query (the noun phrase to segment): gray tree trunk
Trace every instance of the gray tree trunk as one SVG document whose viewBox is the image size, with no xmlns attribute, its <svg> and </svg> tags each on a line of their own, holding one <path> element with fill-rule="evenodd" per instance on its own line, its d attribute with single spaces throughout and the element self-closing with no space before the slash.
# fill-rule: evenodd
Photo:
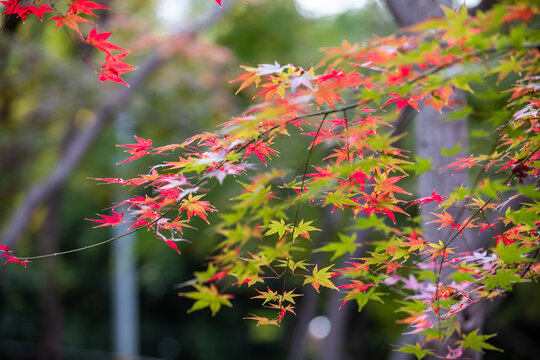
<svg viewBox="0 0 540 360">
<path fill-rule="evenodd" d="M 423 158 L 431 158 L 433 169 L 419 176 L 417 193 L 417 197 L 427 197 L 434 190 L 439 194 L 448 194 L 454 187 L 467 186 L 468 182 L 468 172 L 463 170 L 453 175 L 449 172 L 440 173 L 442 169 L 459 157 L 463 156 L 462 152 L 468 148 L 467 129 L 467 119 L 457 121 L 445 122 L 445 114 L 441 114 L 433 108 L 429 107 L 420 111 L 415 120 L 417 155 Z M 387 5 L 400 26 L 407 27 L 435 16 L 440 17 L 444 16 L 441 6 L 452 7 L 452 0 L 386 0 Z M 434 242 L 441 240 L 446 243 L 456 233 L 449 230 L 441 231 L 433 224 L 427 224 L 431 212 L 435 209 L 436 205 L 428 204 L 420 208 L 419 215 L 423 218 L 422 227 L 427 240 Z M 460 314 L 462 327 L 462 331 L 466 333 L 481 327 L 484 319 L 482 306 L 468 308 Z M 470 233 L 466 231 L 453 242 L 454 252 L 468 251 L 476 249 L 480 243 Z M 449 157 L 445 157 L 441 155 L 442 148 L 452 149 L 459 142 L 461 154 Z M 468 215 L 461 210 L 449 210 L 457 223 Z M 462 106 L 465 102 L 463 93 L 457 93 L 454 99 L 456 107 Z M 394 352 L 390 358 L 394 360 L 411 358 L 406 354 Z M 480 359 L 482 355 L 478 352 L 465 354 L 469 359 Z M 452 344 L 452 339 L 447 343 Z"/>
</svg>

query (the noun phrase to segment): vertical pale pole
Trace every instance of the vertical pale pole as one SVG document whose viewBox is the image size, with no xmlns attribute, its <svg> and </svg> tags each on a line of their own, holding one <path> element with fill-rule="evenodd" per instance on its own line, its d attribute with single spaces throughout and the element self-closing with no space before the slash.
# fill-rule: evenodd
<svg viewBox="0 0 540 360">
<path fill-rule="evenodd" d="M 137 233 L 133 233 L 112 242 L 112 278 L 111 285 L 112 289 L 113 337 L 113 349 L 116 360 L 134 360 L 138 358 L 139 342 L 139 312 L 137 278 L 137 272 L 135 263 L 134 248 Z M 129 136 L 132 132 L 130 115 L 124 113 L 119 113 L 116 123 L 116 139 L 119 144 L 126 144 L 132 142 L 133 138 Z M 118 236 L 128 232 L 128 225 L 120 224 L 113 228 L 113 236 Z M 118 187 L 113 197 L 120 202 L 126 194 Z M 118 166 L 115 173 L 119 178 L 124 171 Z M 119 156 L 115 162 L 122 161 Z"/>
</svg>

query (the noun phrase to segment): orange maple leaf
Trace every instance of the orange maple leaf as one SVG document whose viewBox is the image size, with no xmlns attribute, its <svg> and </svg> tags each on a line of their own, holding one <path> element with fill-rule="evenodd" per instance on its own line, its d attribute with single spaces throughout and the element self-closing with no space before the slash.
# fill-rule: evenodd
<svg viewBox="0 0 540 360">
<path fill-rule="evenodd" d="M 200 195 L 194 196 L 190 193 L 187 199 L 182 199 L 182 204 L 180 208 L 180 212 L 186 211 L 188 218 L 189 221 L 194 214 L 201 218 L 209 224 L 206 215 L 207 210 L 212 212 L 217 210 L 207 201 L 200 201 L 199 199 L 205 195 Z"/>
<path fill-rule="evenodd" d="M 439 223 L 441 224 L 438 230 L 447 226 L 451 226 L 451 230 L 457 229 L 456 228 L 458 224 L 454 222 L 452 215 L 450 214 L 446 211 L 444 211 L 444 214 L 431 213 L 434 215 L 439 218 L 428 223 Z"/>
<path fill-rule="evenodd" d="M 85 22 L 89 23 L 93 22 L 89 20 L 79 16 L 74 13 L 69 12 L 64 16 L 56 16 L 50 19 L 57 21 L 56 28 L 57 30 L 64 25 L 65 25 L 74 30 L 82 36 L 81 32 L 78 25 L 79 22 Z"/>
</svg>

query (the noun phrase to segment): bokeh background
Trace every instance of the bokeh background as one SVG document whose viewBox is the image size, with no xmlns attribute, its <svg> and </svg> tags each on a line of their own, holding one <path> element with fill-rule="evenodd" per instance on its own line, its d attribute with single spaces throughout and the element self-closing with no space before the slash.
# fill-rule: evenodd
<svg viewBox="0 0 540 360">
<path fill-rule="evenodd" d="M 99 11 L 98 28 L 115 31 L 112 41 L 132 51 L 125 60 L 139 69 L 125 77 L 133 86 L 130 90 L 119 84 L 99 83 L 91 67 L 81 59 L 94 55 L 69 33 L 56 30 L 54 22 L 28 18 L 25 24 L 3 16 L 0 42 L 0 222 L 6 230 L 18 208 L 32 194 L 31 189 L 41 189 L 82 135 L 96 129 L 95 136 L 64 180 L 54 184 L 47 197 L 27 217 L 24 229 L 11 246 L 22 257 L 71 249 L 97 243 L 126 230 L 92 229 L 93 223 L 85 220 L 129 195 L 126 188 L 98 184 L 91 177 L 132 177 L 146 172 L 153 159 L 113 166 L 125 157 L 116 144 L 131 143 L 135 134 L 161 145 L 180 142 L 197 133 L 214 130 L 218 124 L 239 113 L 252 103 L 251 93 L 235 95 L 236 86 L 228 82 L 241 74 L 240 65 L 252 66 L 263 63 L 292 63 L 305 68 L 316 65 L 322 54 L 320 48 L 339 45 L 345 38 L 354 43 L 375 35 L 382 36 L 396 32 L 397 26 L 384 1 L 366 0 L 361 1 L 225 0 L 222 10 L 211 0 L 114 0 L 105 2 L 112 10 Z M 298 317 L 286 319 L 281 327 L 255 326 L 255 322 L 242 319 L 260 308 L 260 302 L 249 301 L 253 290 L 234 289 L 234 308 L 225 308 L 212 318 L 208 310 L 186 314 L 191 302 L 178 296 L 174 285 L 190 280 L 210 255 L 220 236 L 202 221 L 196 231 L 185 231 L 190 244 L 182 244 L 180 256 L 148 233 L 140 232 L 116 242 L 73 254 L 31 262 L 27 269 L 17 264 L 0 265 L 0 359 L 20 360 L 33 359 L 334 359 L 320 348 L 328 326 L 327 314 L 336 301 L 324 290 L 319 298 L 309 291 L 298 302 Z M 499 333 L 493 344 L 507 349 L 504 355 L 490 353 L 486 358 L 531 359 L 539 354 L 535 337 L 539 332 L 540 296 L 537 285 L 524 284 L 495 305 L 486 325 L 486 333 Z M 340 324 L 344 359 L 388 359 L 393 345 L 398 345 L 402 325 L 396 323 L 396 304 L 390 296 L 382 303 L 369 304 L 362 313 L 346 308 Z M 305 150 L 291 142 L 282 148 L 281 166 L 301 167 Z M 217 208 L 224 207 L 237 185 L 233 178 L 206 196 Z M 504 106 L 504 99 L 469 99 L 473 107 Z M 471 125 L 482 131 L 480 119 Z"/>
</svg>

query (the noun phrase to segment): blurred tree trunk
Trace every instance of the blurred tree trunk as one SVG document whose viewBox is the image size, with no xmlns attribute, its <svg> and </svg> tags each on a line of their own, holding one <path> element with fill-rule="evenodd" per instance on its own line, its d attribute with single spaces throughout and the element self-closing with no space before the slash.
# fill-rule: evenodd
<svg viewBox="0 0 540 360">
<path fill-rule="evenodd" d="M 347 329 L 354 311 L 359 311 L 354 300 L 340 308 L 344 297 L 342 293 L 333 291 L 329 294 L 329 298 L 327 302 L 325 314 L 329 319 L 331 324 L 331 330 L 327 337 L 323 340 L 322 350 L 319 357 L 320 360 L 340 360 L 352 357 L 347 354 L 345 345 L 351 337 L 347 337 Z M 357 236 L 356 243 L 364 243 L 370 231 L 364 230 L 356 232 Z M 358 247 L 351 257 L 356 258 L 363 256 L 365 252 L 363 247 Z M 336 268 L 343 268 L 349 266 L 344 260 Z M 334 282 L 336 286 L 345 285 L 346 281 L 344 283 L 341 279 Z M 355 342 L 362 342 L 358 338 Z M 362 331 L 366 331 L 364 328 Z"/>
<path fill-rule="evenodd" d="M 38 359 L 43 360 L 59 360 L 63 358 L 62 350 L 63 336 L 64 314 L 63 307 L 56 275 L 57 269 L 57 260 L 54 256 L 43 261 L 45 278 L 43 284 L 41 299 L 41 337 L 38 349 Z M 53 253 L 59 250 L 61 203 L 62 190 L 59 186 L 51 194 L 46 201 L 47 213 L 39 233 L 40 240 L 38 245 L 40 253 Z"/>
<path fill-rule="evenodd" d="M 448 194 L 454 187 L 467 186 L 468 180 L 468 171 L 461 171 L 452 176 L 447 173 L 441 174 L 440 170 L 455 160 L 460 154 L 450 157 L 445 157 L 440 154 L 443 147 L 449 149 L 460 143 L 460 150 L 466 150 L 468 146 L 467 131 L 467 119 L 462 119 L 457 121 L 445 122 L 445 115 L 430 107 L 422 109 L 415 119 L 416 135 L 416 148 L 418 156 L 422 158 L 431 158 L 433 169 L 419 176 L 417 191 L 417 197 L 425 197 L 430 195 L 433 190 L 440 194 Z M 452 7 L 452 0 L 385 0 L 397 23 L 402 27 L 407 27 L 432 17 L 440 17 L 445 16 L 440 6 Z M 419 214 L 422 218 L 422 228 L 427 240 L 434 242 L 441 240 L 446 243 L 455 234 L 449 230 L 443 231 L 439 230 L 432 224 L 427 224 L 426 220 L 437 206 L 428 204 L 419 209 Z M 462 327 L 462 331 L 466 333 L 481 327 L 483 320 L 482 306 L 468 308 L 460 314 Z M 464 232 L 453 244 L 456 252 L 475 250 L 479 244 L 473 238 L 471 232 Z M 457 92 L 454 98 L 455 103 L 454 107 L 460 107 L 465 105 L 465 98 L 463 93 Z M 390 359 L 406 359 L 411 357 L 407 354 L 393 352 Z M 465 217 L 463 211 L 458 210 L 450 211 L 456 221 Z M 478 352 L 466 354 L 469 359 L 480 359 L 482 355 Z M 452 338 L 447 343 L 452 346 Z"/>
<path fill-rule="evenodd" d="M 303 288 L 303 295 L 298 302 L 296 321 L 289 340 L 287 358 L 289 360 L 301 360 L 305 359 L 309 348 L 309 338 L 308 329 L 310 321 L 316 316 L 319 303 L 321 298 L 311 286 Z M 330 213 L 329 209 L 324 209 L 322 213 L 322 224 L 321 228 L 325 230 L 318 236 L 314 238 L 313 249 L 317 248 L 324 243 L 328 235 L 334 231 L 337 225 L 338 220 L 335 214 Z M 308 263 L 319 263 L 323 255 L 322 253 L 313 253 Z"/>
</svg>

